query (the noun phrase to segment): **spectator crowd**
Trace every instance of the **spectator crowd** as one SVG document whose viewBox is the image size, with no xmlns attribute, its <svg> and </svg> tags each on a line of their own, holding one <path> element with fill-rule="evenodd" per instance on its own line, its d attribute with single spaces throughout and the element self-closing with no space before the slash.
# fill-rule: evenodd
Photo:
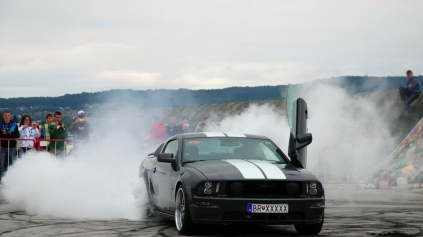
<svg viewBox="0 0 423 237">
<path fill-rule="evenodd" d="M 62 119 L 62 113 L 58 110 L 53 115 L 49 113 L 45 116 L 46 120 L 45 124 L 41 125 L 36 122 L 33 122 L 31 116 L 26 114 L 22 115 L 19 123 L 11 121 L 11 114 L 9 110 L 2 111 L 3 122 L 0 122 L 1 131 L 0 135 L 1 141 L 0 154 L 0 178 L 4 177 L 10 165 L 19 158 L 32 151 L 46 151 L 58 157 L 62 157 L 66 155 L 67 148 L 66 140 L 70 131 L 74 137 L 73 150 L 76 151 L 86 143 L 82 142 L 89 139 L 89 123 L 85 116 L 84 111 L 79 111 L 77 120 L 72 123 L 69 129 Z M 0 183 L 1 186 L 1 178 Z"/>
</svg>

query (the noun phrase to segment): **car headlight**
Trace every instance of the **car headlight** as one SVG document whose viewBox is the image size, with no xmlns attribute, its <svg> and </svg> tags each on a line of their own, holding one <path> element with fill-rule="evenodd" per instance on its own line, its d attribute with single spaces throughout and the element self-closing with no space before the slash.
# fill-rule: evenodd
<svg viewBox="0 0 423 237">
<path fill-rule="evenodd" d="M 323 195 L 323 191 L 322 184 L 319 182 L 310 182 L 308 183 L 307 184 L 307 194 L 313 196 L 321 196 Z"/>
<path fill-rule="evenodd" d="M 208 181 L 207 182 L 203 182 L 198 185 L 197 188 L 196 195 L 202 196 L 209 195 L 217 195 L 219 192 L 220 186 L 220 182 L 216 182 Z"/>
</svg>

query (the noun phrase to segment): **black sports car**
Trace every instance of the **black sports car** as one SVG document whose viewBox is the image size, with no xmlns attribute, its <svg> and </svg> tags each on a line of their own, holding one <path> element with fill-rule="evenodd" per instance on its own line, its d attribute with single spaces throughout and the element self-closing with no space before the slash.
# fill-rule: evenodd
<svg viewBox="0 0 423 237">
<path fill-rule="evenodd" d="M 245 134 L 213 132 L 182 134 L 173 136 L 142 162 L 140 169 L 140 177 L 144 178 L 148 192 L 149 202 L 149 214 L 174 218 L 178 232 L 183 235 L 192 231 L 195 224 L 229 224 L 233 223 L 260 224 L 294 224 L 298 234 L 318 234 L 323 227 L 325 199 L 323 186 L 316 177 L 305 169 L 306 157 L 305 146 L 311 143 L 311 134 L 306 133 L 307 106 L 303 100 L 294 98 L 293 105 L 289 105 L 293 99 L 288 98 L 288 115 L 295 111 L 295 115 L 290 120 L 291 130 L 289 150 L 290 159 L 269 139 L 263 136 Z"/>
</svg>

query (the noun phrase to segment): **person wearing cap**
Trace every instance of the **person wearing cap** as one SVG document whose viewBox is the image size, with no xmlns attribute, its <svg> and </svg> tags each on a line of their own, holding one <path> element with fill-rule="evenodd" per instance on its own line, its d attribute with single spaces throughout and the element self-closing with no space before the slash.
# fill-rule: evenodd
<svg viewBox="0 0 423 237">
<path fill-rule="evenodd" d="M 84 145 L 82 144 L 87 144 L 87 140 L 89 140 L 89 124 L 87 119 L 85 116 L 85 112 L 81 110 L 81 111 L 78 112 L 78 117 L 75 122 L 73 122 L 70 126 L 69 130 L 73 136 L 73 140 L 86 140 L 84 141 L 75 141 L 73 144 L 73 150 L 75 151 L 80 150 L 80 148 Z"/>
<path fill-rule="evenodd" d="M 187 116 L 183 116 L 181 120 L 180 125 L 176 126 L 176 134 L 182 134 L 190 132 L 188 131 L 189 127 L 189 117 Z"/>
<path fill-rule="evenodd" d="M 399 90 L 399 95 L 401 100 L 404 101 L 404 105 L 401 111 L 399 119 L 403 118 L 409 107 L 411 103 L 415 100 L 420 96 L 421 92 L 420 82 L 419 82 L 418 78 L 413 76 L 413 72 L 410 70 L 408 70 L 407 73 L 408 80 L 406 86 L 407 87 L 400 87 Z"/>
</svg>

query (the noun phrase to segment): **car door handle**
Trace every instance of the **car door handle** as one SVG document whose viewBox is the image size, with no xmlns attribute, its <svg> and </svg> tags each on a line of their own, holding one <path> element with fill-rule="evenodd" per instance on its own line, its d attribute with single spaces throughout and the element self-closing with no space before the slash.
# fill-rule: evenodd
<svg viewBox="0 0 423 237">
<path fill-rule="evenodd" d="M 153 173 L 155 173 L 157 169 L 155 166 L 153 169 Z"/>
</svg>

